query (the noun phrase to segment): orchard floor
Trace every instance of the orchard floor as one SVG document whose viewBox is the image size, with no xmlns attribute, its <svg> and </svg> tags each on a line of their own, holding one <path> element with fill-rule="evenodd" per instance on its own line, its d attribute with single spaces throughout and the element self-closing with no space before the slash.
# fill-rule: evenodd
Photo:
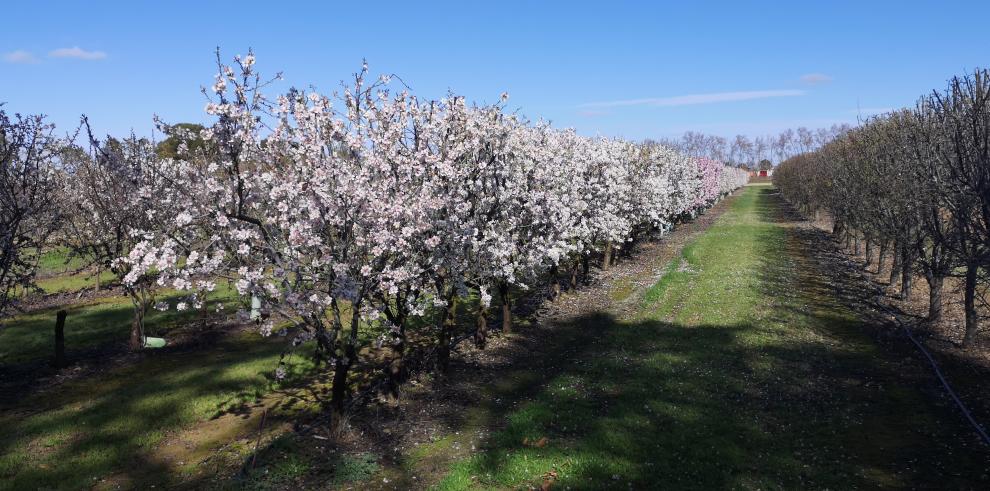
<svg viewBox="0 0 990 491">
<path fill-rule="evenodd" d="M 464 370 L 443 383 L 455 392 L 461 384 L 475 391 L 472 402 L 448 411 L 447 429 L 399 450 L 372 479 L 354 488 L 521 489 L 673 489 L 916 488 L 987 489 L 990 483 L 990 453 L 943 394 L 928 369 L 903 340 L 887 336 L 881 317 L 859 302 L 870 291 L 839 266 L 824 234 L 798 218 L 770 185 L 752 185 L 735 198 L 711 227 L 691 238 L 679 256 L 668 262 L 640 261 L 612 279 L 607 299 L 580 298 L 579 315 L 561 317 L 544 341 L 555 346 L 533 346 L 532 356 L 505 360 L 502 371 L 489 376 Z"/>
<path fill-rule="evenodd" d="M 0 489 L 174 488 L 197 489 L 527 489 L 921 488 L 990 489 L 990 453 L 946 398 L 923 361 L 868 303 L 877 293 L 834 248 L 822 231 L 797 218 L 770 185 L 751 185 L 659 242 L 645 242 L 592 282 L 548 304 L 540 301 L 544 292 L 527 292 L 513 333 L 496 335 L 483 351 L 462 343 L 446 377 L 420 372 L 396 402 L 373 400 L 353 413 L 344 433 L 332 436 L 312 420 L 320 397 L 301 366 L 295 383 L 276 387 L 266 378 L 283 350 L 279 340 L 261 341 L 255 333 L 236 331 L 202 347 L 153 353 L 0 405 Z M 990 413 L 973 408 L 984 422 Z M 981 373 L 970 381 L 990 380 Z"/>
</svg>

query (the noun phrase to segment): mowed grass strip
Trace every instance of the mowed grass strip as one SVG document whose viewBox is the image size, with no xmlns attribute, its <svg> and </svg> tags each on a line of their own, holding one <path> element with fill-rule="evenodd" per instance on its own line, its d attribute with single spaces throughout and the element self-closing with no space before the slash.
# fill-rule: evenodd
<svg viewBox="0 0 990 491">
<path fill-rule="evenodd" d="M 853 312 L 839 304 L 807 255 L 810 246 L 782 217 L 785 205 L 771 186 L 748 187 L 714 226 L 686 248 L 655 287 L 644 293 L 641 311 L 630 318 L 616 318 L 604 313 L 579 320 L 571 327 L 596 334 L 535 394 L 508 405 L 515 408 L 499 418 L 498 428 L 476 453 L 453 464 L 437 489 L 513 489 L 551 484 L 554 489 L 905 488 L 987 489 L 987 456 L 956 413 L 901 375 L 901 368 L 917 362 L 898 358 L 877 347 Z"/>
</svg>

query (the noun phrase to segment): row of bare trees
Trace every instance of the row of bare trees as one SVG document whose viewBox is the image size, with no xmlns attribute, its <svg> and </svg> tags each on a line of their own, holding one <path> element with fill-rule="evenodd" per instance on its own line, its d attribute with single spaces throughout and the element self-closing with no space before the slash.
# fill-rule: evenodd
<svg viewBox="0 0 990 491">
<path fill-rule="evenodd" d="M 775 135 L 758 136 L 751 138 L 744 135 L 736 135 L 733 139 L 692 131 L 685 132 L 680 138 L 661 139 L 660 143 L 688 155 L 696 157 L 705 157 L 732 165 L 753 169 L 767 168 L 774 163 L 779 163 L 798 155 L 814 151 L 849 130 L 849 126 L 836 124 L 826 128 L 810 129 L 803 127 L 795 129 L 787 129 Z"/>
<path fill-rule="evenodd" d="M 889 283 L 900 283 L 901 297 L 909 296 L 913 279 L 919 272 L 930 286 L 928 320 L 934 324 L 943 317 L 945 279 L 954 276 L 963 278 L 965 321 L 964 347 L 972 345 L 978 333 L 980 292 L 987 287 L 990 259 L 990 72 L 981 69 L 965 76 L 951 78 L 946 89 L 923 96 L 914 107 L 870 118 L 862 125 L 840 135 L 815 152 L 801 154 L 781 163 L 773 179 L 787 199 L 811 215 L 825 210 L 834 220 L 834 232 L 858 254 L 863 242 L 868 266 L 875 255 L 879 274 L 886 274 L 884 261 L 890 253 L 893 257 Z"/>
</svg>

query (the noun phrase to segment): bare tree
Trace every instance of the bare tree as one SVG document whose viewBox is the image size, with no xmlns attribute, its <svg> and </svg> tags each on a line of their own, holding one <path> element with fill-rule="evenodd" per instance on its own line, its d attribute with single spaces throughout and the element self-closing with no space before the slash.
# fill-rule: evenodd
<svg viewBox="0 0 990 491">
<path fill-rule="evenodd" d="M 990 233 L 987 228 L 990 221 L 990 72 L 978 69 L 972 76 L 954 77 L 944 92 L 936 92 L 919 103 L 919 113 L 931 127 L 926 139 L 932 156 L 926 169 L 936 188 L 942 211 L 954 225 L 955 239 L 946 242 L 959 257 L 966 269 L 965 274 L 964 299 L 966 332 L 963 342 L 964 346 L 972 345 L 978 330 L 976 303 L 977 289 L 981 267 L 985 270 L 990 266 Z"/>
<path fill-rule="evenodd" d="M 53 136 L 54 126 L 45 122 L 43 116 L 22 116 L 17 114 L 12 118 L 0 109 L 0 315 L 10 305 L 13 293 L 18 287 L 28 289 L 33 286 L 39 257 L 49 236 L 56 228 L 59 222 L 55 204 L 57 197 L 57 179 L 56 162 L 61 141 Z"/>
</svg>

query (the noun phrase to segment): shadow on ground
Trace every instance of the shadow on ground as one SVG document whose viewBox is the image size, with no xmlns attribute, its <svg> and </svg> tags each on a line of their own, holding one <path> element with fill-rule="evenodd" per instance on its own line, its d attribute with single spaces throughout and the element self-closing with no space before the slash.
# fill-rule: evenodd
<svg viewBox="0 0 990 491">
<path fill-rule="evenodd" d="M 873 339 L 883 318 L 870 308 L 869 299 L 878 292 L 835 263 L 819 231 L 804 226 L 772 188 L 755 190 L 759 260 L 757 288 L 765 300 L 755 320 L 715 325 L 682 325 L 655 319 L 631 321 L 600 313 L 557 327 L 550 346 L 534 343 L 530 356 L 505 361 L 505 370 L 495 374 L 474 373 L 464 366 L 447 388 L 468 402 L 445 415 L 450 428 L 468 431 L 480 428 L 481 447 L 471 458 L 455 463 L 439 486 L 443 489 L 537 486 L 551 481 L 561 489 L 738 488 L 985 488 L 990 481 L 986 467 L 990 454 L 933 388 L 931 377 L 914 359 Z M 420 487 L 408 456 L 396 455 L 395 472 L 388 487 Z M 479 393 L 479 378 L 489 389 Z"/>
<path fill-rule="evenodd" d="M 874 340 L 879 318 L 863 300 L 877 293 L 836 265 L 818 231 L 802 226 L 773 189 L 754 189 L 754 232 L 759 253 L 754 286 L 763 300 L 754 317 L 716 324 L 684 324 L 647 316 L 620 318 L 602 311 L 550 327 L 529 328 L 513 339 L 521 346 L 491 369 L 455 357 L 451 375 L 438 382 L 439 392 L 409 390 L 404 396 L 425 407 L 433 406 L 450 435 L 416 450 L 394 448 L 397 431 L 415 432 L 402 412 L 378 405 L 375 419 L 356 413 L 352 425 L 378 438 L 376 455 L 350 455 L 333 450 L 331 444 L 308 435 L 276 440 L 261 451 L 253 477 L 219 484 L 223 487 L 298 488 L 365 480 L 361 488 L 423 488 L 431 471 L 442 489 L 538 487 L 551 481 L 555 489 L 894 488 L 987 489 L 989 454 L 934 389 L 931 379 L 915 360 Z M 79 459 L 73 471 L 60 474 L 38 467 L 17 474 L 15 485 L 86 487 L 85 475 L 100 473 L 112 459 L 130 463 L 121 482 L 200 486 L 214 483 L 177 474 L 173 466 L 145 458 L 137 449 L 160 436 L 155 429 L 238 399 L 244 404 L 227 408 L 246 418 L 255 412 L 248 399 L 234 397 L 252 386 L 249 363 L 241 373 L 227 373 L 234 356 L 256 357 L 260 364 L 278 351 L 260 344 L 257 352 L 219 354 L 215 361 L 197 366 L 184 365 L 181 358 L 171 358 L 148 373 L 130 373 L 153 382 L 120 394 L 110 385 L 84 397 L 65 396 L 65 408 L 42 415 L 22 415 L 15 440 L 54 461 Z M 29 455 L 12 452 L 13 440 L 0 439 L 1 470 L 7 475 Z M 477 449 L 442 456 L 443 449 L 463 444 Z M 204 408 L 185 407 L 188 400 L 201 400 Z M 387 420 L 390 434 L 372 423 Z"/>
</svg>

